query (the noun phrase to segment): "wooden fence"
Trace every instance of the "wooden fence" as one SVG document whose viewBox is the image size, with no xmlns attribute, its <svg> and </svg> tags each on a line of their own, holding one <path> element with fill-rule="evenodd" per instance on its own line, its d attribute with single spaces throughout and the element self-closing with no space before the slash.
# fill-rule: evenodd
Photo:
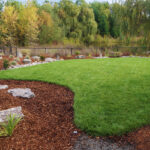
<svg viewBox="0 0 150 150">
<path fill-rule="evenodd" d="M 104 52 L 106 53 L 108 51 L 117 51 L 126 52 L 130 52 L 134 54 L 135 53 L 150 53 L 150 48 L 148 47 L 141 46 L 141 47 L 122 46 L 113 46 L 109 47 L 103 47 L 87 48 L 75 48 L 71 47 L 67 48 L 49 48 L 45 47 L 41 48 L 26 48 L 12 47 L 12 49 L 11 49 L 8 47 L 0 47 L 0 53 L 4 53 L 4 55 L 10 55 L 19 56 L 19 52 L 20 53 L 25 50 L 26 50 L 30 51 L 31 55 L 39 55 L 43 54 L 56 55 L 64 55 L 62 56 L 72 55 L 76 54 L 77 51 L 80 51 L 80 54 L 92 54 L 99 55 Z"/>
</svg>

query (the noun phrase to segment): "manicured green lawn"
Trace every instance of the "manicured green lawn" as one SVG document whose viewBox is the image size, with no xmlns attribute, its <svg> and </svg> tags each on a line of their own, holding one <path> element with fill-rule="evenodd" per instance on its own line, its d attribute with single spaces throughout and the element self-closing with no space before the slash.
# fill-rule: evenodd
<svg viewBox="0 0 150 150">
<path fill-rule="evenodd" d="M 69 87 L 75 93 L 74 104 L 75 117 L 74 120 L 76 125 L 83 130 L 93 135 L 120 135 L 135 129 L 136 128 L 150 123 L 150 58 L 118 58 L 114 59 L 104 59 L 82 60 L 74 60 L 57 62 L 30 67 L 12 70 L 4 71 L 0 71 L 0 79 L 30 80 L 37 80 L 55 83 Z"/>
</svg>

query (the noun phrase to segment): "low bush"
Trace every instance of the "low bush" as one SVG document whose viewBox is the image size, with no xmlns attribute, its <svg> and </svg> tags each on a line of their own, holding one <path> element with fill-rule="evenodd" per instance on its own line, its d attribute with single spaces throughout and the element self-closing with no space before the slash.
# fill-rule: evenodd
<svg viewBox="0 0 150 150">
<path fill-rule="evenodd" d="M 44 61 L 45 60 L 45 56 L 41 55 L 40 58 L 41 61 Z"/>
<path fill-rule="evenodd" d="M 11 60 L 10 65 L 15 65 L 13 66 L 17 65 L 17 62 L 16 61 L 12 61 Z"/>
<path fill-rule="evenodd" d="M 80 55 L 80 51 L 76 51 L 75 54 L 76 55 Z"/>
<path fill-rule="evenodd" d="M 31 57 L 27 56 L 26 55 L 25 59 L 29 59 Z"/>
<path fill-rule="evenodd" d="M 10 55 L 9 58 L 11 59 L 15 56 L 12 55 Z"/>
<path fill-rule="evenodd" d="M 6 59 L 4 60 L 3 61 L 3 67 L 5 70 L 8 69 L 9 65 L 9 61 Z"/>
</svg>

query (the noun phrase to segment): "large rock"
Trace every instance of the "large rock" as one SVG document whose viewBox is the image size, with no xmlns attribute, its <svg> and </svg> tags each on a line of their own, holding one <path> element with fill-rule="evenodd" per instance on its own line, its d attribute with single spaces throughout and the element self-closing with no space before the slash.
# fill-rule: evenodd
<svg viewBox="0 0 150 150">
<path fill-rule="evenodd" d="M 35 94 L 30 90 L 32 89 L 26 88 L 16 88 L 14 89 L 10 89 L 9 88 L 8 93 L 10 93 L 15 97 L 29 98 L 31 98 L 35 96 Z"/>
<path fill-rule="evenodd" d="M 31 62 L 31 60 L 29 59 L 25 59 L 24 58 L 23 63 L 28 64 L 32 63 Z"/>
<path fill-rule="evenodd" d="M 57 60 L 52 58 L 51 58 L 47 58 L 46 57 L 45 62 L 52 62 Z"/>
<path fill-rule="evenodd" d="M 17 53 L 17 57 L 22 58 L 23 56 L 21 52 L 19 50 Z"/>
<path fill-rule="evenodd" d="M 33 56 L 32 58 L 37 61 L 40 61 L 40 57 L 38 56 Z"/>
<path fill-rule="evenodd" d="M 9 88 L 8 87 L 8 85 L 0 85 L 0 90 L 5 89 Z"/>
<path fill-rule="evenodd" d="M 5 110 L 0 111 L 0 123 L 3 123 L 7 121 L 7 117 L 11 115 L 14 115 L 16 119 L 17 118 L 21 118 L 19 117 L 23 118 L 24 115 L 23 115 L 21 106 L 17 107 L 16 107 Z"/>
<path fill-rule="evenodd" d="M 75 58 L 80 59 L 84 59 L 86 57 L 83 55 L 78 55 L 76 56 L 75 57 Z"/>
</svg>

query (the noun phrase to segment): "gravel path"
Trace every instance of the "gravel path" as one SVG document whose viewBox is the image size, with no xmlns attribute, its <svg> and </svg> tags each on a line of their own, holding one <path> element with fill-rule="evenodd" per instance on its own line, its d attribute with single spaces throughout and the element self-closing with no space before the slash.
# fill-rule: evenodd
<svg viewBox="0 0 150 150">
<path fill-rule="evenodd" d="M 132 146 L 128 144 L 129 145 L 119 146 L 117 144 L 117 143 L 112 142 L 109 140 L 95 139 L 97 138 L 91 138 L 86 135 L 81 135 L 76 142 L 72 150 L 134 150 L 136 149 Z"/>
</svg>

